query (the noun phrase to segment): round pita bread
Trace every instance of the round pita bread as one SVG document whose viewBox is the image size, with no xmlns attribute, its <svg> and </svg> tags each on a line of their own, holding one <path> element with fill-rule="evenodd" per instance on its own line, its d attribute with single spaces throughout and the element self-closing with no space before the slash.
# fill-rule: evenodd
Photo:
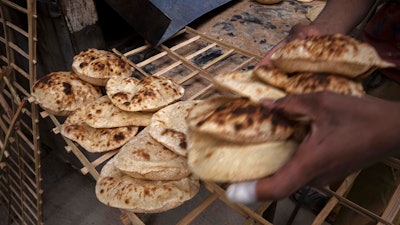
<svg viewBox="0 0 400 225">
<path fill-rule="evenodd" d="M 255 101 L 259 101 L 266 98 L 277 99 L 285 96 L 286 95 L 283 91 L 262 82 L 253 76 L 253 70 L 243 72 L 239 72 L 223 73 L 219 74 L 214 77 L 214 83 L 216 87 L 230 91 L 240 96 L 247 97 Z"/>
<path fill-rule="evenodd" d="M 67 72 L 62 71 L 58 72 L 53 72 L 42 77 L 36 81 L 32 87 L 31 95 L 35 98 L 35 102 L 41 106 L 45 110 L 51 114 L 58 116 L 66 116 L 79 107 L 92 101 L 102 96 L 100 89 L 80 79 L 72 72 Z"/>
<path fill-rule="evenodd" d="M 187 121 L 190 128 L 199 132 L 206 133 L 213 136 L 230 142 L 249 143 L 257 143 L 269 141 L 280 141 L 285 140 L 293 136 L 295 131 L 294 129 L 295 123 L 285 118 L 281 114 L 271 110 L 260 103 L 255 103 L 247 99 L 241 98 L 235 98 L 219 97 L 202 101 L 193 107 L 188 116 Z"/>
<path fill-rule="evenodd" d="M 115 167 L 115 161 L 111 158 L 102 169 L 99 178 L 96 183 L 95 192 L 99 201 L 108 206 L 128 210 L 137 213 L 157 213 L 169 210 L 178 207 L 195 196 L 198 192 L 200 187 L 199 181 L 192 176 L 183 178 L 176 181 L 155 181 L 136 179 L 122 172 Z"/>
<path fill-rule="evenodd" d="M 64 122 L 61 127 L 61 134 L 65 137 L 71 140 L 76 142 L 89 152 L 104 152 L 116 149 L 122 146 L 126 143 L 136 135 L 138 131 L 138 126 L 129 126 L 113 128 L 95 128 L 91 127 L 85 123 L 85 115 L 86 109 L 85 107 L 81 107 L 72 112 L 67 118 Z"/>
<path fill-rule="evenodd" d="M 181 156 L 173 152 L 152 138 L 149 133 L 147 127 L 134 138 L 122 147 L 116 156 L 116 168 L 133 177 L 141 179 L 156 180 L 178 180 L 189 175 L 190 171 L 187 165 L 187 161 L 186 157 Z"/>
<path fill-rule="evenodd" d="M 259 78 L 265 82 L 283 89 L 286 93 L 295 94 L 310 93 L 322 91 L 329 91 L 343 94 L 348 95 L 360 96 L 364 96 L 365 92 L 363 88 L 362 83 L 342 76 L 330 74 L 315 73 L 303 72 L 291 74 L 290 76 L 284 73 L 280 72 L 276 72 L 276 69 L 271 69 L 260 67 L 255 70 L 254 72 Z"/>
<path fill-rule="evenodd" d="M 85 117 L 84 121 L 90 126 L 96 128 L 111 128 L 125 126 L 145 126 L 149 125 L 152 117 L 153 113 L 145 112 L 131 112 L 122 110 L 114 105 L 111 101 L 108 96 L 104 96 L 85 106 Z"/>
<path fill-rule="evenodd" d="M 106 92 L 114 105 L 123 110 L 128 111 L 155 111 L 180 99 L 184 93 L 184 88 L 182 87 L 171 79 L 166 77 L 151 76 L 145 77 L 141 80 L 132 77 L 126 78 L 118 77 L 114 77 L 109 80 L 106 85 Z"/>
<path fill-rule="evenodd" d="M 297 147 L 297 143 L 293 141 L 267 142 L 254 144 L 242 143 L 236 143 L 216 138 L 214 135 L 210 135 L 194 131 L 189 128 L 188 141 L 188 164 L 192 172 L 201 179 L 217 182 L 239 182 L 257 179 L 273 174 L 289 160 Z"/>
<path fill-rule="evenodd" d="M 132 75 L 134 68 L 126 61 L 114 53 L 109 51 L 101 50 L 91 48 L 81 52 L 73 58 L 72 69 L 81 79 L 86 81 L 94 85 L 104 86 L 109 78 L 113 76 L 128 77 Z"/>
<path fill-rule="evenodd" d="M 138 131 L 138 127 L 134 126 L 129 126 L 114 128 L 93 128 L 85 124 L 77 125 L 79 124 L 72 124 L 74 125 L 62 126 L 61 133 L 63 136 L 76 142 L 89 152 L 104 152 L 113 150 L 121 147 L 136 135 Z"/>
<path fill-rule="evenodd" d="M 392 67 L 395 65 L 381 59 L 373 47 L 347 36 L 340 34 L 309 37 L 302 40 L 295 40 L 286 44 L 272 54 L 271 61 L 275 67 L 287 73 L 300 72 L 330 73 L 343 75 L 352 78 L 358 77 L 370 72 L 375 68 L 381 68 Z"/>
<path fill-rule="evenodd" d="M 151 120 L 149 127 L 149 132 L 152 137 L 160 143 L 172 151 L 178 154 L 183 156 L 187 156 L 187 145 L 186 136 L 188 127 L 187 126 L 186 118 L 191 108 L 202 100 L 188 100 L 186 101 L 180 101 L 176 103 L 172 104 L 161 109 L 154 114 Z"/>
</svg>

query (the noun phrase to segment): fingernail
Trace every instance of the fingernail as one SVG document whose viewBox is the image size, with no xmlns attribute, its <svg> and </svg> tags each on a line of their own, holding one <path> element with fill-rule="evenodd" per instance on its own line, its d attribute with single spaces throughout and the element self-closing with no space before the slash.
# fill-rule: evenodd
<svg viewBox="0 0 400 225">
<path fill-rule="evenodd" d="M 251 181 L 249 182 L 244 182 L 240 183 L 232 184 L 228 187 L 226 191 L 226 195 L 229 200 L 233 202 L 245 204 L 249 204 L 257 202 L 256 191 L 256 185 L 257 181 Z"/>
</svg>

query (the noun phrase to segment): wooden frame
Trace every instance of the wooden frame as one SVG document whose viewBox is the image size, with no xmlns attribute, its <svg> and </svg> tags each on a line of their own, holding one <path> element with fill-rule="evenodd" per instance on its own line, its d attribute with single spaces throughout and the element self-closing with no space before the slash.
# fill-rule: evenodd
<svg viewBox="0 0 400 225">
<path fill-rule="evenodd" d="M 29 0 L 16 2 L 14 1 L 0 0 L 0 21 L 1 25 L 0 48 L 2 52 L 0 59 L 2 67 L 1 87 L 0 130 L 1 153 L 0 157 L 3 173 L 0 173 L 0 199 L 4 201 L 8 208 L 7 224 L 42 224 L 42 199 L 40 163 L 40 153 L 38 119 L 38 107 L 34 104 L 30 103 L 26 100 L 30 95 L 30 88 L 36 79 L 36 17 L 36 1 Z"/>
<path fill-rule="evenodd" d="M 263 57 L 229 45 L 199 32 L 189 27 L 187 27 L 159 47 L 152 47 L 148 44 L 122 52 L 116 49 L 111 50 L 125 59 L 135 68 L 134 76 L 140 77 L 149 76 L 165 76 L 170 77 L 185 87 L 186 93 L 183 99 L 200 99 L 222 94 L 219 90 L 215 89 L 212 82 L 214 75 L 224 72 L 250 69 Z M 399 213 L 399 201 L 400 187 L 395 192 L 383 215 L 377 215 L 346 199 L 346 195 L 351 189 L 359 173 L 357 172 L 346 178 L 337 190 L 320 189 L 331 196 L 329 202 L 315 218 L 312 225 L 323 224 L 328 215 L 339 205 L 346 207 L 369 218 L 379 224 L 393 225 Z M 222 201 L 228 207 L 235 211 L 244 218 L 243 224 L 272 224 L 261 216 L 262 212 L 270 206 L 272 202 L 262 202 L 255 209 L 247 206 L 230 202 L 226 199 L 224 185 L 220 185 L 210 182 L 202 182 L 203 186 L 209 191 L 209 195 L 205 198 L 188 213 L 184 215 L 175 215 L 182 217 L 176 224 L 189 224 L 201 216 L 206 216 L 205 211 L 214 201 Z M 66 149 L 76 155 L 82 164 L 81 173 L 90 174 L 94 179 L 98 179 L 101 166 L 118 152 L 117 150 L 102 154 L 93 161 L 87 159 L 82 148 L 65 138 L 67 144 Z M 122 221 L 126 224 L 143 225 L 142 216 L 123 211 Z M 43 112 L 41 116 L 49 116 L 56 126 L 54 132 L 59 134 L 60 124 L 56 117 Z M 393 168 L 400 168 L 400 162 L 395 159 L 390 159 L 385 163 Z"/>
</svg>

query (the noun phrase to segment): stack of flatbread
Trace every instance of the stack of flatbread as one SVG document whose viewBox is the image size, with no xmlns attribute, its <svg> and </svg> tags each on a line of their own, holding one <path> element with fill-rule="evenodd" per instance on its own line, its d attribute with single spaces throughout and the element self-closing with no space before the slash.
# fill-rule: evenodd
<svg viewBox="0 0 400 225">
<path fill-rule="evenodd" d="M 306 134 L 309 126 L 307 119 L 301 118 L 288 118 L 283 113 L 268 109 L 259 102 L 262 98 L 280 98 L 288 94 L 297 94 L 324 91 L 329 91 L 349 95 L 361 96 L 366 95 L 359 79 L 369 74 L 376 68 L 386 68 L 394 65 L 382 60 L 371 46 L 344 35 L 337 34 L 297 40 L 289 43 L 276 51 L 271 58 L 274 68 L 258 67 L 253 70 L 242 72 L 234 72 L 216 75 L 214 79 L 216 86 L 224 90 L 229 90 L 234 93 L 245 98 L 218 98 L 206 100 L 192 108 L 187 119 L 189 129 L 188 138 L 188 164 L 193 173 L 202 179 L 220 182 L 235 182 L 256 179 L 272 174 L 289 160 L 298 145 Z"/>
<path fill-rule="evenodd" d="M 274 99 L 282 97 L 286 94 L 293 94 L 308 93 L 322 91 L 330 91 L 348 95 L 363 96 L 365 94 L 360 80 L 378 68 L 385 68 L 394 66 L 394 65 L 381 59 L 372 46 L 354 39 L 348 36 L 339 34 L 311 37 L 301 40 L 295 40 L 286 44 L 275 52 L 270 58 L 274 68 L 261 67 L 245 72 L 235 72 L 217 75 L 214 79 L 217 87 L 230 90 L 238 95 L 248 97 L 256 101 L 266 98 L 272 98 Z"/>
<path fill-rule="evenodd" d="M 149 126 L 144 129 L 120 149 L 113 159 L 111 160 L 103 167 L 96 185 L 96 197 L 103 203 L 112 207 L 124 209 L 138 213 L 153 213 L 165 211 L 179 206 L 196 195 L 199 189 L 200 185 L 198 178 L 191 173 L 187 163 L 187 156 L 186 139 L 187 131 L 186 118 L 190 109 L 200 101 L 181 101 L 165 107 L 161 109 L 153 115 Z"/>
<path fill-rule="evenodd" d="M 288 93 L 300 94 L 321 91 L 330 91 L 350 95 L 361 96 L 365 94 L 360 80 L 378 68 L 385 68 L 394 66 L 394 65 L 381 59 L 373 47 L 348 36 L 340 34 L 310 37 L 302 40 L 295 40 L 286 44 L 271 55 L 271 61 L 275 68 L 271 69 L 263 67 L 256 68 L 254 72 L 255 76 L 267 83 L 283 90 Z"/>
<path fill-rule="evenodd" d="M 155 111 L 178 100 L 184 93 L 183 88 L 168 78 L 162 77 L 146 77 L 141 80 L 132 77 L 122 78 L 113 76 L 109 79 L 105 88 L 107 94 L 89 103 L 80 107 L 71 114 L 62 125 L 61 134 L 66 137 L 78 143 L 89 152 L 103 152 L 117 149 L 126 143 L 135 136 L 139 128 L 148 126 Z"/>
<path fill-rule="evenodd" d="M 70 139 L 78 143 L 86 150 L 90 152 L 104 152 L 113 150 L 121 147 L 136 135 L 140 127 L 147 126 L 150 122 L 153 113 L 139 112 L 130 112 L 124 111 L 115 106 L 107 96 L 103 96 L 77 109 L 70 114 L 61 126 L 61 134 L 65 137 Z"/>
<path fill-rule="evenodd" d="M 202 179 L 218 182 L 236 182 L 256 179 L 267 176 L 273 173 L 290 159 L 303 135 L 306 128 L 295 122 L 290 120 L 280 113 L 271 110 L 260 103 L 252 101 L 246 98 L 218 97 L 203 101 L 192 108 L 187 119 L 189 128 L 188 137 L 188 163 L 191 171 Z"/>
</svg>

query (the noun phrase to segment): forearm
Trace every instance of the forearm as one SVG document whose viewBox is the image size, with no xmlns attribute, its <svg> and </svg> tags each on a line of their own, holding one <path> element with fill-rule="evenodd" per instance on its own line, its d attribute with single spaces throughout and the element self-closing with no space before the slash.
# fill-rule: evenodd
<svg viewBox="0 0 400 225">
<path fill-rule="evenodd" d="M 328 0 L 325 7 L 320 14 L 311 24 L 313 26 L 322 34 L 326 34 L 341 33 L 346 34 L 353 30 L 366 16 L 371 8 L 371 7 L 376 0 Z"/>
</svg>

